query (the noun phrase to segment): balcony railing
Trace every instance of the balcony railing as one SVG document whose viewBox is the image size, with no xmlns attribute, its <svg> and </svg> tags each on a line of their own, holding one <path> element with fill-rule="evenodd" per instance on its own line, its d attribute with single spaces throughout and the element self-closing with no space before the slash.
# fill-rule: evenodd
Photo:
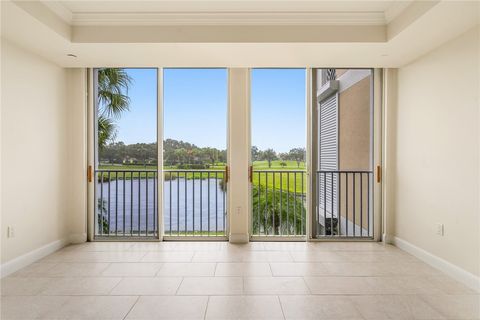
<svg viewBox="0 0 480 320">
<path fill-rule="evenodd" d="M 306 184 L 305 171 L 301 170 L 254 170 L 251 177 L 253 186 L 252 195 L 252 236 L 278 236 L 282 237 L 297 236 L 304 236 L 306 229 L 305 219 L 306 209 Z"/>
<path fill-rule="evenodd" d="M 95 175 L 97 183 L 96 188 L 96 195 L 95 238 L 110 237 L 158 237 L 158 221 L 157 194 L 158 182 L 156 170 L 106 170 L 100 169 L 95 171 Z"/>
<path fill-rule="evenodd" d="M 95 219 L 95 238 L 128 237 L 145 238 L 158 236 L 158 205 L 157 201 L 158 179 L 156 170 L 101 170 L 96 170 L 97 188 L 96 192 L 97 200 Z M 218 170 L 164 170 L 164 222 L 164 236 L 218 237 L 226 236 L 226 185 L 224 181 L 224 171 Z"/>
<path fill-rule="evenodd" d="M 371 188 L 373 185 L 373 175 L 372 171 L 318 171 L 316 174 L 316 215 L 315 234 L 317 238 L 328 237 L 361 238 L 373 238 L 373 220 L 372 195 Z"/>
<path fill-rule="evenodd" d="M 220 170 L 164 170 L 164 232 L 165 236 L 218 237 L 222 237 L 226 236 L 226 184 L 224 178 L 224 171 Z"/>
</svg>

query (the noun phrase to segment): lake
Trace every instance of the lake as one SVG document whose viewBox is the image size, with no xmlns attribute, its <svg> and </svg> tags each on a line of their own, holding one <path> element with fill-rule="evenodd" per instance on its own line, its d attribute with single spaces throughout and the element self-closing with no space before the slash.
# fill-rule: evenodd
<svg viewBox="0 0 480 320">
<path fill-rule="evenodd" d="M 225 230 L 226 194 L 219 185 L 220 179 L 194 179 L 177 178 L 177 179 L 164 182 L 164 230 L 166 235 L 180 233 L 200 230 L 213 232 Z M 130 180 L 118 180 L 109 182 L 97 183 L 97 203 L 100 204 L 103 197 L 103 208 L 106 225 L 110 225 L 110 233 L 117 231 L 119 235 L 134 233 L 156 230 L 157 220 L 157 182 L 150 178 L 148 182 L 144 179 L 132 179 Z M 101 230 L 96 230 L 97 234 L 101 234 Z"/>
</svg>

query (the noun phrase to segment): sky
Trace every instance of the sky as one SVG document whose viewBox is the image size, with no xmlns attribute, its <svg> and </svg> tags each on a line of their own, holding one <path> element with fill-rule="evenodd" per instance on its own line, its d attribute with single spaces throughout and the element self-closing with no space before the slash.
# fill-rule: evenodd
<svg viewBox="0 0 480 320">
<path fill-rule="evenodd" d="M 220 149 L 226 149 L 228 86 L 228 78 L 227 69 L 164 69 L 163 89 L 164 125 L 164 137 L 189 142 L 201 147 L 214 147 Z M 296 147 L 305 147 L 306 140 L 305 125 L 305 69 L 252 69 L 251 78 L 251 102 L 252 144 L 263 150 L 271 148 L 278 152 L 285 152 Z M 129 111 L 125 112 L 117 122 L 117 132 L 116 141 L 122 141 L 127 144 L 156 142 L 157 69 L 125 69 L 134 81 L 127 92 L 131 102 Z"/>
</svg>

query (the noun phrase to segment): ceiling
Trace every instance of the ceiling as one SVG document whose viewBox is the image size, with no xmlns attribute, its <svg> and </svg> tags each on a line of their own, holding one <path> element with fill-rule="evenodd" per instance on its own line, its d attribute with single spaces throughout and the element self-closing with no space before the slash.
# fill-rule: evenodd
<svg viewBox="0 0 480 320">
<path fill-rule="evenodd" d="M 17 44 L 65 67 L 125 66 L 232 67 L 325 67 L 395 67 L 402 66 L 478 24 L 480 6 L 478 1 L 353 1 L 236 0 L 206 1 L 202 0 L 150 1 L 2 1 L 2 38 Z M 77 58 L 68 57 L 73 53 Z"/>
<path fill-rule="evenodd" d="M 176 1 L 42 1 L 47 7 L 53 11 L 66 22 L 74 26 L 91 25 L 118 25 L 131 24 L 154 25 L 178 25 L 185 24 L 189 25 L 248 24 L 263 25 L 276 24 L 301 25 L 310 24 L 317 25 L 350 23 L 379 25 L 390 22 L 409 5 L 411 1 L 303 1 L 280 0 L 254 1 L 250 0 L 234 1 L 225 0 L 221 1 L 190 1 L 180 0 Z"/>
</svg>

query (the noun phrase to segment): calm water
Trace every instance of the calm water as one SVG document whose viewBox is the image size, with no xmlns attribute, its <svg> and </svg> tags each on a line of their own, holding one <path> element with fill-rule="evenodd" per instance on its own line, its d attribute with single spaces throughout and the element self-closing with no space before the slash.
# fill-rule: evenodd
<svg viewBox="0 0 480 320">
<path fill-rule="evenodd" d="M 219 186 L 220 179 L 188 180 L 180 178 L 164 182 L 164 229 L 166 234 L 186 231 L 223 231 L 225 225 L 226 195 Z M 150 231 L 156 230 L 157 220 L 157 186 L 153 179 L 149 179 L 148 184 L 145 179 L 133 179 L 107 182 L 97 184 L 97 203 L 103 203 L 104 219 L 109 222 L 111 233 L 117 230 L 119 234 L 134 232 L 149 230 Z M 96 233 L 102 233 L 98 229 Z"/>
</svg>

